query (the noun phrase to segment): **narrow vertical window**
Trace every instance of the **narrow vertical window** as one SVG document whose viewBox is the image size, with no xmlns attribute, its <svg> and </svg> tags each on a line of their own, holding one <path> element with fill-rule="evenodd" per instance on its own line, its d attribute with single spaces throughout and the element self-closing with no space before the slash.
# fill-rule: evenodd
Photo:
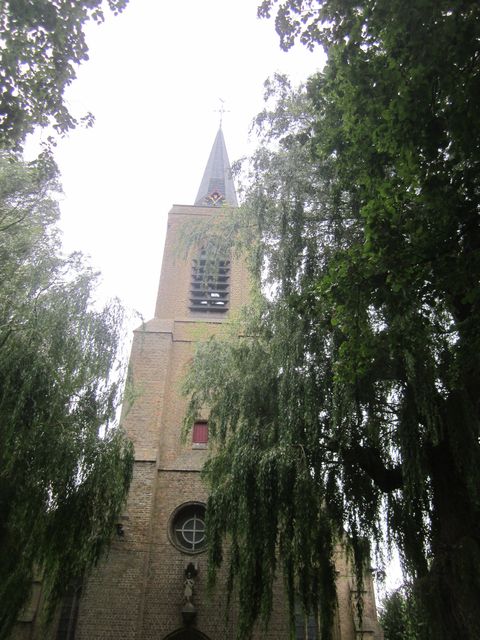
<svg viewBox="0 0 480 640">
<path fill-rule="evenodd" d="M 193 427 L 192 440 L 193 444 L 197 444 L 206 445 L 208 442 L 208 421 L 198 421 L 194 423 Z"/>
<path fill-rule="evenodd" d="M 297 598 L 295 605 L 295 640 L 317 640 L 320 638 L 319 629 L 319 616 L 312 614 L 306 615 L 300 602 Z"/>
<path fill-rule="evenodd" d="M 83 580 L 78 577 L 69 588 L 64 596 L 60 612 L 60 616 L 57 631 L 56 640 L 74 640 L 76 630 L 81 592 L 82 592 Z"/>
</svg>

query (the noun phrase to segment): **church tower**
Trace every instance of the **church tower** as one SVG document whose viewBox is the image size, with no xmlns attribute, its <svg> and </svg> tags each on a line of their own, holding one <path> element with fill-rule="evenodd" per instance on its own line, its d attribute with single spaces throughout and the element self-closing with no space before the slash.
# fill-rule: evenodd
<svg viewBox="0 0 480 640">
<path fill-rule="evenodd" d="M 134 475 L 126 508 L 119 521 L 117 535 L 108 557 L 85 582 L 77 602 L 69 610 L 69 622 L 64 633 L 58 632 L 57 640 L 231 640 L 236 637 L 235 611 L 225 618 L 225 594 L 221 587 L 211 597 L 206 593 L 205 514 L 206 491 L 200 476 L 208 445 L 208 414 L 193 424 L 185 444 L 180 440 L 186 402 L 180 393 L 181 382 L 194 352 L 195 344 L 222 330 L 231 313 L 249 301 L 249 278 L 245 264 L 240 260 L 224 257 L 213 276 L 204 277 L 207 265 L 200 247 L 185 259 L 177 249 L 182 231 L 197 220 L 215 216 L 221 207 L 237 207 L 237 201 L 221 127 L 214 142 L 194 205 L 174 205 L 169 213 L 163 260 L 154 318 L 135 331 L 130 363 L 135 400 L 123 417 L 123 424 L 135 447 Z M 338 558 L 339 609 L 336 640 L 353 640 L 361 636 L 354 618 L 351 595 L 352 581 L 345 559 Z M 279 593 L 268 633 L 258 632 L 257 639 L 285 640 L 289 637 L 285 605 Z M 375 617 L 373 594 L 369 592 L 365 598 L 364 638 L 380 638 Z M 306 640 L 316 640 L 314 630 L 301 622 L 297 636 Z"/>
<path fill-rule="evenodd" d="M 208 442 L 207 414 L 195 424 L 185 443 L 180 440 L 186 402 L 180 392 L 181 383 L 197 342 L 219 331 L 231 313 L 248 301 L 248 274 L 243 262 L 226 259 L 219 263 L 217 276 L 205 283 L 205 257 L 200 248 L 184 260 L 178 248 L 182 231 L 197 220 L 215 216 L 221 207 L 237 207 L 237 201 L 222 129 L 220 128 L 215 138 L 194 205 L 174 205 L 169 212 L 163 259 L 154 318 L 135 331 L 130 363 L 135 399 L 132 406 L 123 418 L 123 424 L 135 447 L 134 475 L 125 512 L 119 523 L 119 532 L 107 560 L 88 580 L 83 588 L 76 624 L 75 640 L 206 638 L 213 640 L 235 636 L 234 621 L 230 620 L 230 630 L 226 628 L 221 594 L 209 600 L 206 593 L 206 562 L 204 528 L 206 492 L 199 475 L 206 457 Z"/>
</svg>

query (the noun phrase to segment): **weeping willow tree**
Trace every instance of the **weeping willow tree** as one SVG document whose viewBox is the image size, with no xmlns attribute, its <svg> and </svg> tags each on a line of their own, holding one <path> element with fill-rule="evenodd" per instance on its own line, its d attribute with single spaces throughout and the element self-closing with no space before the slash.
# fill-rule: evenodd
<svg viewBox="0 0 480 640">
<path fill-rule="evenodd" d="M 233 332 L 242 336 L 231 341 L 213 340 L 199 348 L 185 387 L 191 398 L 188 421 L 203 406 L 209 406 L 213 451 L 204 473 L 212 491 L 207 508 L 212 575 L 222 562 L 225 540 L 229 540 L 229 587 L 238 588 L 241 611 L 241 636 L 248 636 L 257 617 L 269 618 L 274 577 L 283 573 L 292 611 L 295 594 L 299 594 L 306 611 L 320 607 L 324 638 L 329 638 L 334 600 L 332 551 L 337 540 L 348 540 L 359 579 L 366 556 L 366 540 L 396 544 L 424 615 L 423 635 L 443 639 L 480 637 L 480 476 L 479 416 L 480 350 L 480 218 L 480 115 L 474 106 L 480 85 L 479 3 L 430 0 L 358 2 L 279 2 L 275 23 L 287 48 L 297 36 L 308 45 L 323 44 L 329 57 L 325 69 L 297 92 L 281 77 L 267 88 L 271 102 L 257 120 L 262 132 L 262 146 L 250 163 L 243 209 L 225 217 L 225 239 L 237 233 L 249 257 L 257 287 L 255 301 Z M 272 12 L 276 2 L 264 2 L 262 12 Z"/>
<path fill-rule="evenodd" d="M 0 30 L 2 34 L 2 44 L 0 51 L 0 149 L 21 149 L 27 135 L 37 127 L 53 127 L 54 132 L 64 135 L 80 123 L 92 125 L 93 115 L 88 113 L 79 120 L 69 111 L 68 103 L 64 98 L 64 92 L 75 79 L 78 66 L 88 59 L 88 49 L 84 29 L 90 21 L 98 23 L 103 22 L 108 7 L 116 15 L 125 8 L 128 0 L 80 0 L 70 1 L 22 0 L 3 0 L 0 4 Z"/>
<path fill-rule="evenodd" d="M 2 155 L 0 164 L 0 638 L 7 638 L 21 608 L 27 602 L 34 575 L 41 574 L 50 611 L 72 581 L 78 578 L 94 564 L 108 544 L 130 481 L 132 462 L 130 448 L 121 431 L 113 426 L 119 398 L 119 376 L 115 374 L 117 348 L 122 326 L 122 311 L 116 303 L 98 311 L 91 308 L 95 276 L 83 263 L 80 255 L 61 257 L 57 227 L 58 207 L 51 194 L 59 188 L 55 167 L 46 159 L 29 165 Z"/>
</svg>

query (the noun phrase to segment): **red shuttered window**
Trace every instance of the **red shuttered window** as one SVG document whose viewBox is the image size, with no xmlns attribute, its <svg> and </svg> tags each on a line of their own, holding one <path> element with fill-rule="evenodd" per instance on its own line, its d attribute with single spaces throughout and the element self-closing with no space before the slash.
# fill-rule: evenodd
<svg viewBox="0 0 480 640">
<path fill-rule="evenodd" d="M 193 427 L 192 442 L 195 444 L 207 444 L 208 440 L 208 421 L 198 421 L 194 423 Z"/>
</svg>

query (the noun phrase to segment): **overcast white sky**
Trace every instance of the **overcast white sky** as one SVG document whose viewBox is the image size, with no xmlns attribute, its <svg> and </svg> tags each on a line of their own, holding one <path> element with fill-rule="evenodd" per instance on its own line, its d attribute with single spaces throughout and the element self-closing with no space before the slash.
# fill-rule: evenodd
<svg viewBox="0 0 480 640">
<path fill-rule="evenodd" d="M 167 213 L 173 204 L 193 204 L 219 122 L 219 97 L 225 99 L 224 133 L 231 162 L 249 151 L 248 131 L 252 119 L 263 106 L 263 81 L 276 71 L 287 73 L 298 83 L 323 64 L 323 54 L 319 48 L 314 54 L 299 46 L 287 53 L 281 52 L 272 20 L 258 20 L 256 14 L 257 0 L 183 0 L 179 2 L 161 2 L 157 0 L 131 0 L 121 16 L 108 15 L 104 24 L 87 28 L 90 59 L 79 68 L 78 77 L 67 93 L 68 106 L 77 116 L 91 110 L 97 119 L 93 129 L 74 131 L 57 146 L 56 158 L 61 170 L 64 194 L 61 205 L 66 250 L 80 250 L 91 256 L 91 263 L 102 272 L 102 297 L 118 296 L 127 307 L 137 309 L 147 320 L 153 314 L 162 254 Z"/>
</svg>

